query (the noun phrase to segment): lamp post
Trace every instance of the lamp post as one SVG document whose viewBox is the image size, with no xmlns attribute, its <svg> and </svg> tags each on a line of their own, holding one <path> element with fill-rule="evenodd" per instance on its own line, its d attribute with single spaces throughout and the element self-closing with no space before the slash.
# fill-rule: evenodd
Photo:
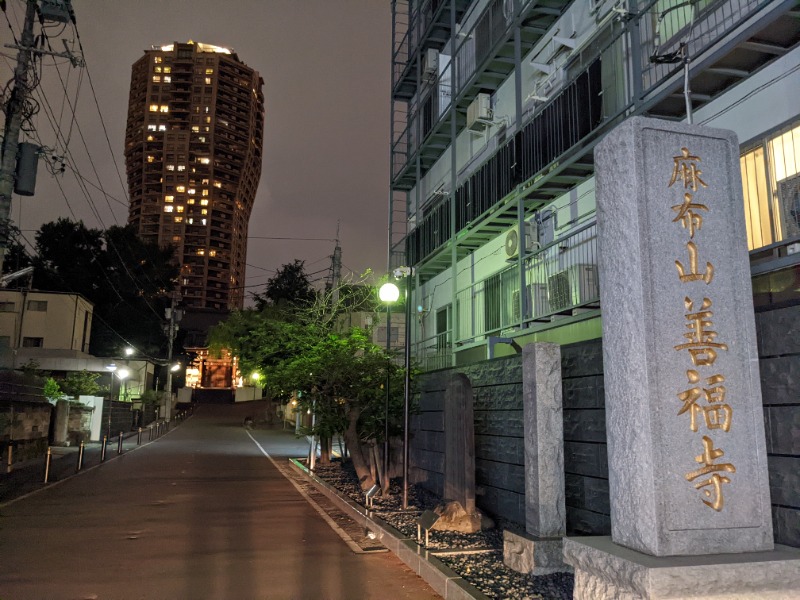
<svg viewBox="0 0 800 600">
<path fill-rule="evenodd" d="M 113 395 L 114 373 L 117 369 L 115 362 L 110 364 L 105 367 L 110 373 L 110 378 L 109 399 L 107 415 L 107 439 L 110 439 L 111 435 L 111 412 L 113 399 Z"/>
<path fill-rule="evenodd" d="M 388 282 L 381 286 L 379 293 L 379 297 L 382 302 L 386 303 L 387 309 L 386 344 L 387 356 L 391 353 L 391 305 L 399 299 L 399 289 L 394 283 Z M 389 415 L 390 393 L 390 380 L 391 376 L 390 365 L 390 355 L 387 359 L 385 406 L 385 430 L 384 453 L 384 476 L 386 485 L 386 489 L 388 489 L 389 478 L 388 474 L 389 470 Z"/>
<path fill-rule="evenodd" d="M 403 468 L 402 501 L 401 508 L 404 510 L 408 509 L 408 484 L 409 462 L 409 437 L 410 415 L 410 350 L 411 316 L 411 281 L 412 269 L 407 267 L 401 267 L 404 276 L 405 288 L 405 301 L 406 305 L 404 333 L 404 398 L 403 429 Z"/>
</svg>

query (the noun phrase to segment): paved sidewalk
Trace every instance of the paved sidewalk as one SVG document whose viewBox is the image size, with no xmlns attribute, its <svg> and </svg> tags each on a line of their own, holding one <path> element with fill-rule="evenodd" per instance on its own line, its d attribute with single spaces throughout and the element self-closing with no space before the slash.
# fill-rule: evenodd
<svg viewBox="0 0 800 600">
<path fill-rule="evenodd" d="M 307 442 L 281 430 L 248 430 L 242 426 L 249 406 L 201 406 L 193 417 L 156 441 L 56 485 L 0 507 L 0 552 L 4 563 L 0 573 L 0 598 L 183 599 L 320 598 L 437 598 L 434 591 L 390 553 L 354 554 L 263 454 L 253 439 L 275 460 L 307 453 Z"/>
</svg>

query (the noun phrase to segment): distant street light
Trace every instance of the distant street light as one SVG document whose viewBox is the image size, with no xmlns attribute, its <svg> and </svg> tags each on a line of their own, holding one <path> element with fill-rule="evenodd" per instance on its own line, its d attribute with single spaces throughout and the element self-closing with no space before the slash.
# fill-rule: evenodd
<svg viewBox="0 0 800 600">
<path fill-rule="evenodd" d="M 399 289 L 394 283 L 388 282 L 381 286 L 379 290 L 379 297 L 382 302 L 386 303 L 387 309 L 386 343 L 387 359 L 386 381 L 385 388 L 385 426 L 384 457 L 384 475 L 387 490 L 389 486 L 389 415 L 390 393 L 390 384 L 391 372 L 390 368 L 391 340 L 391 305 L 399 299 Z"/>
<path fill-rule="evenodd" d="M 130 347 L 126 347 L 124 351 L 125 355 L 125 356 L 129 357 L 133 355 L 135 352 L 134 348 Z"/>
</svg>

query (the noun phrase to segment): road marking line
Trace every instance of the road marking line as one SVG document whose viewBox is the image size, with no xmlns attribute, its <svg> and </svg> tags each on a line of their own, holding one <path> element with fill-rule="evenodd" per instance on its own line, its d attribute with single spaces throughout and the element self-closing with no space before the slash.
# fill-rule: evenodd
<svg viewBox="0 0 800 600">
<path fill-rule="evenodd" d="M 359 554 L 371 554 L 374 552 L 367 552 L 361 549 L 339 525 L 326 513 L 322 507 L 305 492 L 292 478 L 287 475 L 281 467 L 252 435 L 246 428 L 245 432 L 259 449 L 263 455 L 269 459 L 275 467 L 295 488 L 304 498 L 320 515 L 339 537 L 345 542 L 352 552 Z"/>
</svg>

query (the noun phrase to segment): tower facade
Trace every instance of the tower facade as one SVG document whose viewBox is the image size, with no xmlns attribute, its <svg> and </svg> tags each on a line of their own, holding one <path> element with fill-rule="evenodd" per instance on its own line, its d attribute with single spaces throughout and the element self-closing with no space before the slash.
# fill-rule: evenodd
<svg viewBox="0 0 800 600">
<path fill-rule="evenodd" d="M 133 65 L 127 118 L 125 155 L 130 202 L 128 222 L 135 226 L 141 238 L 164 246 L 172 245 L 181 268 L 179 287 L 184 305 L 188 308 L 223 310 L 241 308 L 243 304 L 248 223 L 260 178 L 264 119 L 263 81 L 257 72 L 246 65 L 229 49 L 190 41 L 151 48 Z"/>
</svg>

